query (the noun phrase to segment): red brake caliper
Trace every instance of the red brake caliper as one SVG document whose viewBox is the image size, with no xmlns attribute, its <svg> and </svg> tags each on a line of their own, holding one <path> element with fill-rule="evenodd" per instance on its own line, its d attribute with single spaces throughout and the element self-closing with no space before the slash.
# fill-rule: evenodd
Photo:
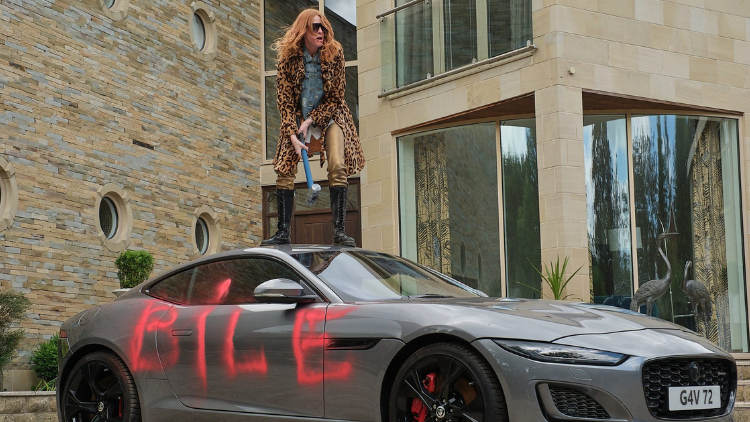
<svg viewBox="0 0 750 422">
<path fill-rule="evenodd" d="M 425 422 L 428 415 L 428 408 L 426 404 L 422 402 L 419 398 L 412 399 L 411 410 L 414 420 L 414 422 Z M 435 381 L 437 374 L 435 373 L 429 373 L 422 382 L 425 389 L 430 393 L 434 393 L 436 386 Z"/>
</svg>

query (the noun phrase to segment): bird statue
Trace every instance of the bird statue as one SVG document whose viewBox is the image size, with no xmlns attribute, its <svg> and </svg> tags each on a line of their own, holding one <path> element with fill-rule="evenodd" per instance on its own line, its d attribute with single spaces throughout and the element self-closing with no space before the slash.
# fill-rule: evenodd
<svg viewBox="0 0 750 422">
<path fill-rule="evenodd" d="M 660 233 L 657 237 L 657 249 L 665 263 L 667 268 L 667 273 L 663 278 L 651 280 L 641 285 L 634 295 L 631 301 L 630 306 L 631 311 L 638 311 L 641 305 L 645 303 L 647 312 L 647 315 L 651 316 L 653 304 L 657 299 L 666 293 L 669 289 L 672 273 L 671 266 L 662 248 L 662 241 L 668 236 L 673 236 L 679 234 L 675 232 Z"/>
<path fill-rule="evenodd" d="M 699 315 L 704 325 L 704 331 L 708 332 L 709 323 L 712 313 L 712 306 L 710 294 L 707 288 L 700 282 L 692 279 L 688 280 L 688 272 L 692 266 L 692 261 L 686 261 L 684 271 L 683 285 L 682 287 L 685 294 L 690 302 L 693 309 L 693 313 L 696 319 L 696 323 Z"/>
</svg>

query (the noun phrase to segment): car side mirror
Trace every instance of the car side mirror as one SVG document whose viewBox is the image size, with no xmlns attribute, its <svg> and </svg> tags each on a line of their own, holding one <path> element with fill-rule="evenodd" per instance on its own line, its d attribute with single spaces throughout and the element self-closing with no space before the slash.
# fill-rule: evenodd
<svg viewBox="0 0 750 422">
<path fill-rule="evenodd" d="M 305 295 L 303 286 L 293 280 L 282 278 L 265 281 L 254 289 L 254 296 L 257 302 L 262 303 L 282 303 L 286 304 L 297 303 L 311 303 L 317 300 L 316 295 Z"/>
</svg>

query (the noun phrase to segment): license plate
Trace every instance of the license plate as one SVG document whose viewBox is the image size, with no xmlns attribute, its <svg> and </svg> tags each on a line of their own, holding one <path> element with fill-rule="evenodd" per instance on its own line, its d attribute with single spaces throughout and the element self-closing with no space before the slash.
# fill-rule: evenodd
<svg viewBox="0 0 750 422">
<path fill-rule="evenodd" d="M 689 387 L 670 387 L 668 392 L 669 396 L 669 411 L 684 410 L 692 410 L 713 409 L 720 408 L 721 404 L 720 391 L 720 386 L 693 386 Z"/>
</svg>

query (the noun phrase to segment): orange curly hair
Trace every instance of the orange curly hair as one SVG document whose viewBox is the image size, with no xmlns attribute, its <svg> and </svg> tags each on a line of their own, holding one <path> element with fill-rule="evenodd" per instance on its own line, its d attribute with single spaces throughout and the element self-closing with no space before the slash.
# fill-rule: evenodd
<svg viewBox="0 0 750 422">
<path fill-rule="evenodd" d="M 284 58 L 286 58 L 301 52 L 304 45 L 304 37 L 308 28 L 312 28 L 313 18 L 318 15 L 326 31 L 325 32 L 323 45 L 320 49 L 321 60 L 326 62 L 331 61 L 336 54 L 343 48 L 340 43 L 334 39 L 334 34 L 333 29 L 326 17 L 318 9 L 310 8 L 302 11 L 297 17 L 294 22 L 287 30 L 283 37 L 279 38 L 272 44 L 271 48 L 277 52 L 277 62 Z"/>
</svg>

